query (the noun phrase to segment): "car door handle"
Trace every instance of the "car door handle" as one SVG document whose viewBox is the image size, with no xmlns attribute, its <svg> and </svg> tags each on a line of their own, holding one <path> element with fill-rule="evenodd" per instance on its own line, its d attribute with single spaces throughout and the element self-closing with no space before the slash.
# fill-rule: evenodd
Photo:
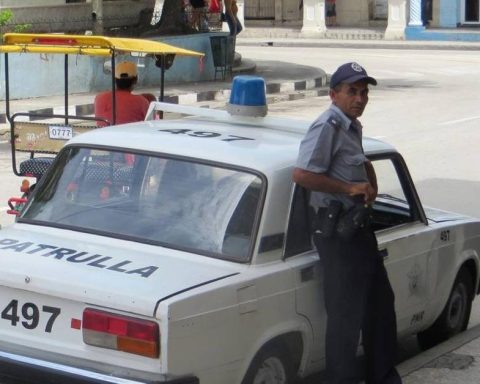
<svg viewBox="0 0 480 384">
<path fill-rule="evenodd" d="M 382 257 L 383 258 L 387 258 L 389 256 L 388 249 L 386 248 L 382 249 L 381 250 L 380 248 L 379 253 Z"/>
</svg>

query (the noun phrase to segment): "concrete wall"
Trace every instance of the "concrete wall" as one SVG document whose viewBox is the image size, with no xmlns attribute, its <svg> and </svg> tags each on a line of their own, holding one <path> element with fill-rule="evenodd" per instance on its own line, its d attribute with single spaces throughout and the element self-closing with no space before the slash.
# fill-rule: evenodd
<svg viewBox="0 0 480 384">
<path fill-rule="evenodd" d="M 299 0 L 286 0 L 282 1 L 276 0 L 275 4 L 277 8 L 277 2 L 281 4 L 280 9 L 281 10 L 280 15 L 280 20 L 288 22 L 289 21 L 298 21 L 302 20 L 303 16 L 302 12 L 299 8 Z M 278 19 L 277 12 L 276 14 L 276 19 Z"/>
<path fill-rule="evenodd" d="M 388 19 L 388 7 L 389 1 L 387 0 L 371 0 L 370 4 L 369 5 L 371 8 L 371 19 L 380 19 L 384 20 Z"/>
<path fill-rule="evenodd" d="M 14 54 L 9 54 L 10 90 L 10 98 L 15 99 L 64 94 L 64 55 Z M 161 38 L 161 41 L 170 44 L 204 53 L 205 57 L 201 60 L 193 57 L 176 57 L 172 67 L 165 72 L 166 90 L 169 83 L 214 80 L 214 69 L 210 41 L 210 36 L 226 36 L 226 33 L 219 32 Z M 97 92 L 111 87 L 111 79 L 110 74 L 104 72 L 104 62 L 111 60 L 97 57 L 69 55 L 69 93 L 82 93 Z M 116 59 L 117 62 L 124 59 L 139 62 L 139 85 L 149 87 L 154 87 L 160 85 L 160 69 L 155 66 L 154 61 L 150 58 L 141 59 L 123 56 Z M 5 100 L 4 73 L 5 64 L 3 54 L 0 58 L 0 75 L 2 79 L 0 89 L 0 99 Z"/>
<path fill-rule="evenodd" d="M 33 5 L 42 6 L 59 5 L 63 5 L 66 4 L 66 0 L 1 0 L 0 3 L 0 8 L 6 8 L 12 6 L 29 6 Z"/>
<path fill-rule="evenodd" d="M 433 0 L 432 5 L 432 19 L 430 25 L 431 27 L 438 28 L 440 25 L 440 4 L 441 0 Z"/>
<path fill-rule="evenodd" d="M 371 20 L 375 19 L 386 20 L 388 0 L 336 0 L 337 18 L 339 25 L 344 27 L 369 26 Z M 310 15 L 306 18 L 313 19 L 318 19 L 318 16 L 311 16 L 312 10 L 320 8 L 325 9 L 324 0 L 316 0 L 313 2 L 307 0 L 303 0 L 303 11 L 299 8 L 300 0 L 275 0 L 275 25 L 288 24 L 288 23 L 305 21 L 305 17 L 304 13 L 307 8 Z M 250 5 L 264 1 L 262 0 L 245 0 Z M 379 10 L 383 10 L 383 13 L 378 17 Z M 305 29 L 312 29 L 309 25 Z"/>
<path fill-rule="evenodd" d="M 450 28 L 456 28 L 458 23 L 460 22 L 460 0 L 439 0 L 440 5 L 439 8 L 439 27 Z"/>
<path fill-rule="evenodd" d="M 5 4 L 5 0 L 1 0 L 2 8 L 8 8 L 12 10 L 13 14 L 13 19 L 4 27 L 8 30 L 13 30 L 15 24 L 29 24 L 28 32 L 68 32 L 82 33 L 86 30 L 92 30 L 94 24 L 92 16 L 92 4 L 88 3 L 71 3 L 67 4 L 63 1 L 48 0 L 46 1 L 24 1 L 23 4 L 19 1 L 12 1 L 10 5 Z M 155 0 L 114 0 L 112 1 L 104 1 L 103 6 L 103 24 L 105 28 L 128 26 L 133 26 L 142 23 L 149 23 L 150 21 L 148 10 L 153 11 Z"/>
<path fill-rule="evenodd" d="M 340 26 L 349 27 L 369 27 L 369 0 L 355 0 L 353 1 L 336 1 L 337 22 Z"/>
<path fill-rule="evenodd" d="M 457 28 L 457 24 L 461 22 L 461 0 L 433 0 L 433 18 L 430 26 L 436 28 Z"/>
</svg>

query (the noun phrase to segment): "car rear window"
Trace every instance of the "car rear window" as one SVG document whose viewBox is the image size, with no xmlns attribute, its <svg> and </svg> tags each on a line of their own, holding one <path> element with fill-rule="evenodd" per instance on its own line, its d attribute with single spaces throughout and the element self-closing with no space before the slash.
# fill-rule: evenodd
<svg viewBox="0 0 480 384">
<path fill-rule="evenodd" d="M 262 180 L 257 174 L 189 160 L 110 150 L 70 147 L 60 153 L 56 163 L 44 182 L 40 183 L 18 221 L 39 223 L 150 243 L 210 256 L 247 262 L 252 251 L 254 235 L 258 221 L 263 184 Z"/>
</svg>

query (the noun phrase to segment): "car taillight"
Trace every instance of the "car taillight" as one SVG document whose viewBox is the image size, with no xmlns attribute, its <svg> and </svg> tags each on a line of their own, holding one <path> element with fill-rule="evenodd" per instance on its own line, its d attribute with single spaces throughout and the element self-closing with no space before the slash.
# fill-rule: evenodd
<svg viewBox="0 0 480 384">
<path fill-rule="evenodd" d="M 112 349 L 154 358 L 159 357 L 159 329 L 158 324 L 152 321 L 111 313 L 90 308 L 86 308 L 83 313 L 82 329 L 83 335 L 83 339 L 86 344 Z"/>
</svg>

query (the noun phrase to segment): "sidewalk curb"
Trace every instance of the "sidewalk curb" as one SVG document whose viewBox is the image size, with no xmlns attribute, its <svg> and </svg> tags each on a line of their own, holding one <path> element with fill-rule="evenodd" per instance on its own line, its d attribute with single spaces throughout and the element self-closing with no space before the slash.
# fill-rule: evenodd
<svg viewBox="0 0 480 384">
<path fill-rule="evenodd" d="M 414 50 L 465 50 L 469 51 L 473 50 L 478 51 L 480 48 L 480 43 L 477 41 L 473 42 L 455 41 L 404 41 L 382 40 L 345 40 L 327 39 L 293 38 L 283 39 L 275 37 L 262 37 L 250 38 L 247 37 L 243 38 L 237 38 L 236 46 L 256 46 L 279 47 L 334 48 L 365 49 L 391 49 Z"/>
<path fill-rule="evenodd" d="M 266 82 L 266 91 L 267 95 L 274 95 L 287 92 L 312 90 L 324 87 L 327 85 L 327 75 L 310 79 L 293 81 L 277 82 Z M 218 101 L 228 99 L 230 96 L 230 87 L 212 91 L 213 90 L 188 93 L 176 95 L 166 95 L 164 101 L 175 104 L 188 104 L 205 101 L 211 101 L 215 100 Z"/>
<path fill-rule="evenodd" d="M 480 324 L 479 324 L 463 332 L 440 344 L 415 356 L 399 364 L 397 367 L 400 376 L 404 377 L 422 368 L 427 364 L 440 357 L 457 349 L 475 339 L 480 337 Z"/>
<path fill-rule="evenodd" d="M 267 97 L 274 97 L 282 94 L 287 93 L 288 95 L 286 100 L 292 100 L 309 97 L 319 96 L 325 94 L 325 89 L 321 89 L 327 85 L 328 79 L 327 74 L 322 76 L 301 80 L 278 82 L 266 82 L 266 89 Z M 163 101 L 174 104 L 192 104 L 205 101 L 218 101 L 227 100 L 230 96 L 230 84 L 221 84 L 226 86 L 216 90 L 196 91 L 173 95 L 166 94 Z M 94 114 L 94 103 L 69 105 L 70 116 L 82 116 Z M 63 105 L 54 107 L 26 111 L 31 114 L 64 114 L 65 109 Z M 32 116 L 27 116 L 21 121 L 37 121 L 44 118 Z M 0 113 L 0 124 L 7 124 L 6 113 Z M 303 92 L 303 94 L 288 94 L 289 92 Z"/>
</svg>

